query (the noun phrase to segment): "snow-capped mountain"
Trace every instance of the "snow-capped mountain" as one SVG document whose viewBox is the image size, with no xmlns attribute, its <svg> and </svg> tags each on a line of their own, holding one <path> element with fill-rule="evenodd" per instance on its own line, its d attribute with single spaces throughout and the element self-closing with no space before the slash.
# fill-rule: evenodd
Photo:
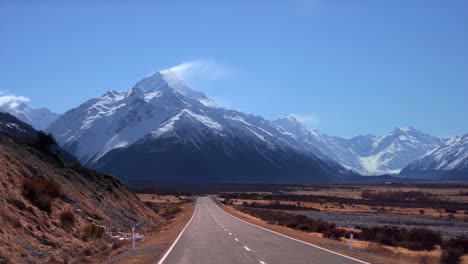
<svg viewBox="0 0 468 264">
<path fill-rule="evenodd" d="M 27 124 L 29 124 L 38 130 L 43 130 L 47 128 L 49 124 L 59 117 L 60 115 L 52 112 L 46 108 L 32 108 L 24 103 L 11 103 L 0 106 L 3 110 L 11 114 Z"/>
<path fill-rule="evenodd" d="M 21 121 L 17 118 L 7 112 L 0 109 L 0 132 L 2 132 L 16 137 L 23 138 L 32 138 L 36 137 L 36 132 L 33 127 Z"/>
<path fill-rule="evenodd" d="M 215 103 L 200 92 L 193 91 L 172 72 L 167 70 L 152 74 L 139 82 L 130 90 L 125 92 L 110 91 L 99 98 L 89 100 L 78 107 L 67 112 L 51 124 L 48 131 L 54 134 L 60 145 L 76 156 L 83 163 L 100 170 L 112 173 L 124 178 L 140 178 L 164 180 L 225 181 L 246 181 L 291 182 L 328 181 L 346 175 L 348 171 L 334 161 L 318 158 L 315 153 L 326 156 L 313 146 L 306 146 L 286 132 L 261 117 L 217 107 Z"/>
<path fill-rule="evenodd" d="M 436 149 L 428 153 L 419 159 L 413 162 L 403 169 L 400 175 L 405 177 L 422 178 L 432 178 L 449 177 L 453 178 L 468 177 L 468 133 L 461 136 L 458 136 L 448 141 L 443 145 Z"/>
<path fill-rule="evenodd" d="M 354 170 L 362 174 L 371 175 L 386 173 L 397 173 L 412 161 L 419 158 L 428 152 L 442 145 L 443 141 L 436 137 L 421 132 L 411 127 L 405 128 L 398 128 L 386 135 L 382 136 L 367 135 L 363 136 L 357 136 L 350 139 L 329 136 L 307 128 L 292 116 L 288 116 L 272 122 L 289 132 L 295 137 L 304 142 L 304 145 L 313 145 L 323 153 L 329 157 L 347 168 Z M 316 154 L 320 157 L 320 153 Z"/>
</svg>

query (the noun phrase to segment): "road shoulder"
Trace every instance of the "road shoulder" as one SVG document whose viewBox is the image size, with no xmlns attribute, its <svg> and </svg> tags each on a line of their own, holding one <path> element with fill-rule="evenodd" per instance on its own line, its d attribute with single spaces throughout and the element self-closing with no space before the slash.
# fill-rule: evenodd
<svg viewBox="0 0 468 264">
<path fill-rule="evenodd" d="M 130 247 L 125 248 L 125 249 L 111 258 L 107 263 L 119 264 L 146 263 L 155 263 L 164 253 L 176 239 L 185 226 L 190 220 L 194 212 L 195 207 L 189 204 L 187 204 L 182 207 L 182 211 L 176 218 L 172 219 L 170 223 L 159 231 L 146 237 L 143 241 L 137 243 L 135 253 L 130 253 Z"/>
</svg>

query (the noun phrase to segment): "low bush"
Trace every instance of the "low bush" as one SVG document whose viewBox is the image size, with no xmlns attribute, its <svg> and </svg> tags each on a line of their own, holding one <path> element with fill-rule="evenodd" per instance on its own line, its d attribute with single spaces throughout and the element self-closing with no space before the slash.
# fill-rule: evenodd
<svg viewBox="0 0 468 264">
<path fill-rule="evenodd" d="M 442 243 L 442 248 L 441 263 L 450 264 L 455 264 L 460 263 L 461 259 L 461 255 L 468 254 L 468 236 L 464 235 L 462 235 L 457 237 L 445 240 L 443 244 Z"/>
<path fill-rule="evenodd" d="M 319 220 L 315 220 L 303 215 L 297 215 L 278 211 L 274 211 L 266 209 L 262 209 L 245 207 L 239 207 L 239 210 L 243 212 L 266 221 L 271 224 L 275 224 L 307 232 L 315 232 L 322 233 L 324 237 L 325 237 L 337 240 L 346 235 L 346 231 L 336 228 L 335 224 Z"/>
<path fill-rule="evenodd" d="M 434 195 L 430 193 L 427 193 L 419 191 L 381 191 L 363 190 L 360 196 L 364 199 L 369 199 L 387 201 L 400 201 L 417 200 L 419 201 L 432 199 Z"/>
<path fill-rule="evenodd" d="M 427 250 L 429 251 L 434 249 L 436 245 L 442 245 L 442 238 L 439 232 L 423 228 L 416 228 L 408 230 L 406 229 L 393 226 L 386 226 L 384 227 L 360 228 L 362 231 L 355 237 L 358 239 L 375 242 L 385 245 L 392 246 L 397 246 L 407 248 L 413 250 Z"/>
<path fill-rule="evenodd" d="M 448 209 L 451 210 L 466 210 L 466 205 L 458 202 L 439 199 L 431 193 L 415 191 L 409 192 L 396 191 L 384 192 L 365 190 L 364 195 L 367 199 L 343 197 L 326 195 L 310 195 L 283 193 L 274 194 L 258 193 L 221 193 L 218 197 L 230 200 L 232 199 L 253 200 L 276 201 L 312 202 L 321 204 L 328 203 L 332 203 L 346 205 L 365 205 L 373 207 L 393 207 L 420 208 Z M 387 198 L 381 199 L 379 198 L 381 194 Z"/>
<path fill-rule="evenodd" d="M 461 258 L 463 254 L 463 250 L 459 248 L 448 248 L 443 250 L 441 256 L 440 263 L 447 264 L 457 264 L 461 262 Z"/>
<path fill-rule="evenodd" d="M 158 203 L 147 201 L 146 201 L 143 203 L 151 209 L 151 210 L 157 214 L 159 213 L 160 207 L 158 204 Z"/>
<path fill-rule="evenodd" d="M 82 238 L 85 240 L 89 238 L 102 238 L 105 232 L 105 229 L 102 227 L 95 224 L 89 224 L 85 226 L 82 231 Z"/>
<path fill-rule="evenodd" d="M 166 208 L 166 210 L 160 215 L 163 217 L 168 220 L 172 219 L 178 214 L 181 212 L 182 212 L 182 210 L 181 208 L 177 206 L 178 207 L 170 207 Z"/>
<path fill-rule="evenodd" d="M 247 206 L 251 207 L 268 209 L 283 210 L 290 210 L 295 211 L 299 210 L 308 211 L 320 211 L 320 209 L 308 207 L 302 207 L 299 202 L 298 205 L 292 204 L 282 204 L 278 201 L 272 202 L 268 204 L 257 203 L 255 202 L 248 203 L 244 201 L 242 204 L 243 206 Z"/>
<path fill-rule="evenodd" d="M 39 179 L 28 179 L 23 181 L 22 188 L 22 192 L 23 196 L 39 209 L 48 213 L 49 215 L 52 211 L 51 205 L 53 200 L 61 195 L 61 187 L 58 183 L 53 180 L 45 179 L 37 180 Z"/>
<path fill-rule="evenodd" d="M 68 210 L 64 211 L 60 214 L 61 225 L 63 227 L 61 228 L 68 229 L 74 226 L 75 224 L 75 216 L 73 212 L 74 211 Z"/>
<path fill-rule="evenodd" d="M 38 131 L 34 143 L 39 149 L 45 150 L 49 150 L 49 147 L 56 144 L 56 142 L 53 136 L 49 133 L 45 133 L 41 131 Z"/>
</svg>

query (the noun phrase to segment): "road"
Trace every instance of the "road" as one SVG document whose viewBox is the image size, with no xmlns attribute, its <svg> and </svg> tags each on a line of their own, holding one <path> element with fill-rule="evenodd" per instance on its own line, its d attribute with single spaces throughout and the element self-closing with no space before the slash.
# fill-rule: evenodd
<svg viewBox="0 0 468 264">
<path fill-rule="evenodd" d="M 220 209 L 209 197 L 198 198 L 196 208 L 192 218 L 177 239 L 160 260 L 158 264 L 211 263 L 221 263 L 225 264 L 248 263 L 267 264 L 284 263 L 331 263 L 367 263 L 313 245 L 293 239 L 248 223 L 233 216 Z"/>
</svg>

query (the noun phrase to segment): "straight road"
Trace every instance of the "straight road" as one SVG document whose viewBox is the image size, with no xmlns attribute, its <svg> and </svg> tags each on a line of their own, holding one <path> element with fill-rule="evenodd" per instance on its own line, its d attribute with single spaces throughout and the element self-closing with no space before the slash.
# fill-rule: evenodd
<svg viewBox="0 0 468 264">
<path fill-rule="evenodd" d="M 316 263 L 332 264 L 341 263 L 367 263 L 340 254 L 266 230 L 260 227 L 250 224 L 232 216 L 221 209 L 208 197 L 198 198 L 196 208 L 192 218 L 171 247 L 160 260 L 158 264 L 213 263 L 233 264 L 240 263 L 272 264 Z"/>
</svg>

